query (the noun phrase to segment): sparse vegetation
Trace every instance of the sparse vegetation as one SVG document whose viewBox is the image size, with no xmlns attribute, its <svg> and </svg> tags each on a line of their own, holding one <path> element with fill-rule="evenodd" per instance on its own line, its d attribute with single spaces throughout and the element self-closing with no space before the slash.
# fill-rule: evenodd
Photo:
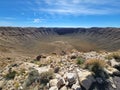
<svg viewBox="0 0 120 90">
<path fill-rule="evenodd" d="M 76 60 L 78 61 L 76 62 L 79 66 L 80 65 L 84 63 L 84 59 L 80 57 L 79 56 Z"/>
<path fill-rule="evenodd" d="M 5 76 L 6 79 L 14 79 L 15 75 L 16 75 L 16 71 L 11 71 L 13 72 L 10 72 L 6 75 Z"/>
<path fill-rule="evenodd" d="M 120 54 L 116 52 L 111 54 L 107 55 L 109 56 L 104 57 L 109 60 L 114 59 L 119 62 L 120 62 Z"/>
<path fill-rule="evenodd" d="M 120 62 L 120 54 L 119 53 L 115 53 L 114 52 L 113 57 L 116 61 Z"/>
<path fill-rule="evenodd" d="M 103 68 L 106 66 L 106 62 L 102 60 L 98 59 L 88 59 L 90 60 L 86 60 L 85 65 L 87 69 L 92 70 L 95 68 L 93 67 L 98 67 L 98 69 Z"/>
<path fill-rule="evenodd" d="M 105 78 L 107 76 L 104 70 L 104 69 L 106 66 L 107 65 L 105 61 L 98 59 L 90 59 L 85 62 L 85 67 L 94 73 L 94 75 L 100 77 L 104 77 Z"/>
<path fill-rule="evenodd" d="M 49 70 L 49 71 L 41 73 L 40 76 L 40 80 L 41 84 L 42 84 L 46 85 L 50 80 L 50 79 L 54 78 L 54 74 L 53 71 Z"/>
<path fill-rule="evenodd" d="M 39 78 L 39 74 L 37 70 L 34 69 L 30 71 L 28 77 L 25 81 L 24 83 L 26 88 L 27 87 L 29 86 Z"/>
</svg>

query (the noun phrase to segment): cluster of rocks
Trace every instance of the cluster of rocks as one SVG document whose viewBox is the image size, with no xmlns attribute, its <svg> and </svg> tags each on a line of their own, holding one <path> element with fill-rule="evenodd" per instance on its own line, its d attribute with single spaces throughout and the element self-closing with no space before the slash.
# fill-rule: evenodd
<svg viewBox="0 0 120 90">
<path fill-rule="evenodd" d="M 110 53 L 104 53 L 90 52 L 86 53 L 78 52 L 75 52 L 67 54 L 61 56 L 57 55 L 42 56 L 42 55 L 37 57 L 35 63 L 30 61 L 19 61 L 15 62 L 12 64 L 7 66 L 3 69 L 0 72 L 0 90 L 120 90 L 120 62 L 116 61 L 114 58 L 110 60 L 107 60 L 105 57 Z M 108 65 L 108 67 L 106 68 L 104 68 L 104 70 L 108 76 L 109 77 L 105 78 L 105 74 L 103 72 L 102 76 L 104 77 L 95 77 L 95 75 L 90 71 L 84 68 L 80 67 L 80 65 L 76 64 L 76 61 L 77 57 L 81 57 L 85 59 L 84 60 L 92 58 L 98 58 L 106 61 Z M 53 72 L 53 76 L 55 77 L 48 79 L 49 74 L 46 75 L 45 79 L 47 79 L 47 80 L 44 85 L 42 83 L 44 82 L 41 82 L 41 74 L 45 72 Z M 16 73 L 14 78 L 6 79 L 6 75 L 10 73 L 8 72 L 15 71 Z M 41 66 L 37 63 L 45 61 L 46 60 L 47 65 L 45 66 Z"/>
</svg>

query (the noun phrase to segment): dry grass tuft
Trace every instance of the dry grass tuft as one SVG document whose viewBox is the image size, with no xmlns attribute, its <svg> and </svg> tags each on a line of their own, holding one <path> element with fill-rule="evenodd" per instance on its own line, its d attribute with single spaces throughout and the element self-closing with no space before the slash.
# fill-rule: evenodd
<svg viewBox="0 0 120 90">
<path fill-rule="evenodd" d="M 115 52 L 111 54 L 110 53 L 107 57 L 106 55 L 106 59 L 110 60 L 113 59 L 117 59 L 115 60 L 120 61 L 120 53 L 119 52 Z"/>
<path fill-rule="evenodd" d="M 86 60 L 85 65 L 85 66 L 96 65 L 100 66 L 101 67 L 105 67 L 106 66 L 106 62 L 104 60 L 96 59 L 88 59 L 90 60 Z"/>
<path fill-rule="evenodd" d="M 107 64 L 104 60 L 96 59 L 90 59 L 86 61 L 85 64 L 85 68 L 86 68 L 91 71 L 97 76 L 101 76 L 101 72 L 102 74 L 104 72 L 104 68 L 108 65 Z"/>
</svg>

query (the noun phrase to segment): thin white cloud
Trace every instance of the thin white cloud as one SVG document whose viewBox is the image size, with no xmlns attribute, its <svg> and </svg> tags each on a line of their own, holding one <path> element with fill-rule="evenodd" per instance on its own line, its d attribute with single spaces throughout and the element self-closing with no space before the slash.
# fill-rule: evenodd
<svg viewBox="0 0 120 90">
<path fill-rule="evenodd" d="M 81 15 L 85 14 L 88 15 L 103 14 L 111 14 L 120 13 L 120 5 L 119 7 L 120 1 L 118 0 L 35 0 L 36 3 L 37 1 L 37 7 L 32 7 L 35 12 L 45 12 L 51 14 L 68 14 Z"/>
<path fill-rule="evenodd" d="M 77 15 L 75 14 L 79 15 L 83 14 L 81 15 L 88 15 L 99 14 L 103 15 L 101 14 L 106 14 L 110 13 L 111 9 L 107 9 L 106 7 L 106 9 L 102 9 L 98 10 L 96 9 L 82 8 L 76 9 L 78 8 L 58 8 L 54 9 L 39 9 L 39 11 L 41 11 L 50 13 L 54 14 L 52 13 L 65 14 L 70 14 Z"/>
<path fill-rule="evenodd" d="M 43 21 L 45 19 L 36 18 L 32 21 L 35 23 L 39 23 Z"/>
</svg>

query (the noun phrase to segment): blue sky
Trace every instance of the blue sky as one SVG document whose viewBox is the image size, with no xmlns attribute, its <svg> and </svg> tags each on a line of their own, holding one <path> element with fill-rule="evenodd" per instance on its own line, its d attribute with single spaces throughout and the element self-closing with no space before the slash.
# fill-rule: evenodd
<svg viewBox="0 0 120 90">
<path fill-rule="evenodd" d="M 35 27 L 120 27 L 120 0 L 0 0 L 0 26 L 10 26 Z"/>
</svg>

